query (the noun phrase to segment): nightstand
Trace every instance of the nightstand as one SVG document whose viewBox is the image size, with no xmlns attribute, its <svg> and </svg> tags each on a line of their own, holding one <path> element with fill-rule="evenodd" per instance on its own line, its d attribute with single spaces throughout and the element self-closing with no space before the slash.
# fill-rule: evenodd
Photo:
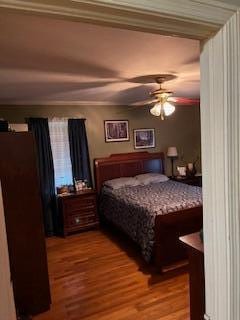
<svg viewBox="0 0 240 320">
<path fill-rule="evenodd" d="M 169 177 L 171 180 L 176 181 L 190 185 L 197 186 L 201 187 L 202 185 L 202 177 L 200 174 L 199 176 L 185 177 Z"/>
<path fill-rule="evenodd" d="M 58 204 L 59 210 L 61 214 L 63 222 L 63 232 L 64 236 L 68 235 L 68 234 L 73 232 L 82 231 L 95 227 L 99 225 L 97 210 L 96 191 L 92 189 L 88 189 L 74 193 L 65 195 L 58 195 Z"/>
</svg>

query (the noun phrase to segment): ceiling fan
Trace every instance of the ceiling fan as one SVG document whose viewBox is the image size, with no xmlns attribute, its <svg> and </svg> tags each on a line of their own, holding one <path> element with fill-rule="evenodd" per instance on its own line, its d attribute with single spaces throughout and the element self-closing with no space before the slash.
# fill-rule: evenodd
<svg viewBox="0 0 240 320">
<path fill-rule="evenodd" d="M 163 88 L 163 83 L 177 78 L 177 76 L 170 74 L 162 74 L 158 75 L 152 76 L 146 76 L 138 77 L 131 80 L 134 82 L 156 82 L 160 87 L 150 93 L 150 96 L 155 99 L 147 100 L 131 104 L 136 106 L 143 105 L 153 105 L 151 109 L 150 108 L 150 113 L 155 116 L 159 116 L 161 120 L 164 120 L 166 116 L 169 116 L 174 113 L 176 104 L 181 105 L 188 105 L 199 104 L 200 100 L 198 99 L 175 97 L 173 96 L 173 92 Z"/>
</svg>

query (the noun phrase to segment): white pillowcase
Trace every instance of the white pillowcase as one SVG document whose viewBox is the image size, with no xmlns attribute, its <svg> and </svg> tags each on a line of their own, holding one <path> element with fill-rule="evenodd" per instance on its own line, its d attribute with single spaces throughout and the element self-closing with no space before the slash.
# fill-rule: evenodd
<svg viewBox="0 0 240 320">
<path fill-rule="evenodd" d="M 144 174 L 141 174 L 134 177 L 141 183 L 139 184 L 147 185 L 153 183 L 165 182 L 169 180 L 169 178 L 165 175 L 157 173 L 148 173 Z"/>
<path fill-rule="evenodd" d="M 117 189 L 128 186 L 137 186 L 141 184 L 139 180 L 134 177 L 120 177 L 122 178 L 118 178 L 110 180 L 104 182 L 104 185 L 108 187 L 113 189 Z"/>
</svg>

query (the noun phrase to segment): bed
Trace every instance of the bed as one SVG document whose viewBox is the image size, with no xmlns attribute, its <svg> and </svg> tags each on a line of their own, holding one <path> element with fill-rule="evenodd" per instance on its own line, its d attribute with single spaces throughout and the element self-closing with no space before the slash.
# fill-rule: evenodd
<svg viewBox="0 0 240 320">
<path fill-rule="evenodd" d="M 96 188 L 99 195 L 99 211 L 101 216 L 106 220 L 119 228 L 138 244 L 146 261 L 153 261 L 160 271 L 165 267 L 187 257 L 185 249 L 178 240 L 179 236 L 198 231 L 202 226 L 202 211 L 201 188 L 186 185 L 178 182 L 170 181 L 153 184 L 145 186 L 127 187 L 116 190 L 112 190 L 103 186 L 105 181 L 121 177 L 130 177 L 145 173 L 164 173 L 164 153 L 159 153 L 137 152 L 136 153 L 116 154 L 106 158 L 95 159 L 95 178 Z"/>
</svg>

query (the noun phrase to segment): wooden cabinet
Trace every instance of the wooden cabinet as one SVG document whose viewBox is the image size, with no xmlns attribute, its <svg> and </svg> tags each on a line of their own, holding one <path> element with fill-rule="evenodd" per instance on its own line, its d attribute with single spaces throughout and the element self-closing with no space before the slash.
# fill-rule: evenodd
<svg viewBox="0 0 240 320">
<path fill-rule="evenodd" d="M 78 231 L 82 231 L 90 228 L 98 226 L 98 220 L 96 200 L 96 194 L 95 190 L 89 189 L 81 191 L 75 193 L 66 195 L 58 196 L 58 201 L 59 209 L 61 213 L 63 220 L 63 232 L 64 236 L 70 233 Z"/>
<path fill-rule="evenodd" d="M 189 269 L 190 291 L 190 312 L 191 320 L 200 320 L 204 319 L 205 307 L 205 287 L 204 264 L 204 256 L 203 245 L 200 238 L 199 232 L 191 234 L 181 237 L 180 236 L 180 240 L 187 246 L 189 258 Z"/>
<path fill-rule="evenodd" d="M 28 132 L 22 133 L 0 133 L 0 178 L 2 186 L 2 190 L 8 245 L 9 250 L 10 268 L 16 308 L 20 314 L 24 314 L 33 315 L 48 310 L 50 305 L 50 293 L 44 231 L 43 228 L 43 216 L 39 185 L 39 179 L 38 174 L 34 140 L 32 134 Z"/>
</svg>

